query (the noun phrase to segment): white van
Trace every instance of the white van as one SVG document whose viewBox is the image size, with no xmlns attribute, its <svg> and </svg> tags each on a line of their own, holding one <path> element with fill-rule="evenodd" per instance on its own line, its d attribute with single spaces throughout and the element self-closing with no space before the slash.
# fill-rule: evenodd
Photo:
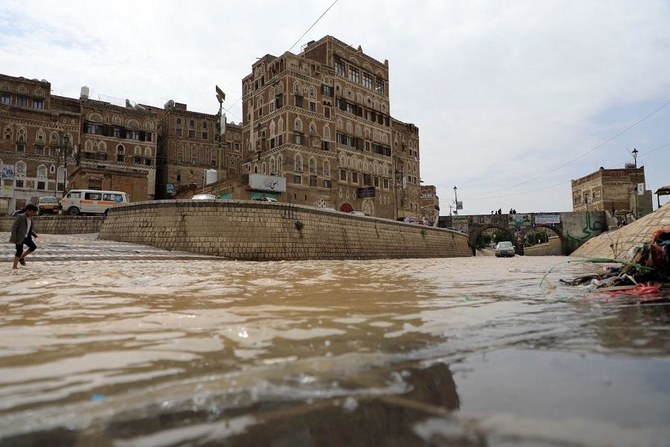
<svg viewBox="0 0 670 447">
<path fill-rule="evenodd" d="M 130 204 L 128 196 L 125 192 L 75 189 L 68 192 L 60 201 L 61 207 L 63 214 L 77 215 L 82 214 L 105 214 L 110 207 Z"/>
</svg>

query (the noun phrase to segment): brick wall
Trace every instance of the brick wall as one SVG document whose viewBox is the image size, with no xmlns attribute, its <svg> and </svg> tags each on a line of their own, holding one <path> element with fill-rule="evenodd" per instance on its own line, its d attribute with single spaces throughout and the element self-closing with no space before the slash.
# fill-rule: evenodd
<svg viewBox="0 0 670 447">
<path fill-rule="evenodd" d="M 361 259 L 449 257 L 471 256 L 467 235 L 450 230 L 413 225 L 370 217 L 355 216 L 334 211 L 280 203 L 232 201 L 225 202 L 178 200 L 145 202 L 112 209 L 100 229 L 99 238 L 104 239 L 150 245 L 166 249 L 186 251 L 243 260 Z"/>
<path fill-rule="evenodd" d="M 38 234 L 76 234 L 95 233 L 99 232 L 100 226 L 104 220 L 104 216 L 74 216 L 60 215 L 58 216 L 37 216 L 34 218 L 35 226 L 35 232 Z M 0 217 L 0 231 L 9 232 L 13 223 L 15 218 L 11 217 Z"/>
</svg>

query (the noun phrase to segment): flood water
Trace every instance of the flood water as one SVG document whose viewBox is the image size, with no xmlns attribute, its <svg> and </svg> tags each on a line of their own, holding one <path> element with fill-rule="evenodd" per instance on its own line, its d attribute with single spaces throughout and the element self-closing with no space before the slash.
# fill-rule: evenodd
<svg viewBox="0 0 670 447">
<path fill-rule="evenodd" d="M 669 446 L 670 438 L 670 307 L 666 301 L 641 305 L 590 294 L 585 288 L 562 286 L 558 281 L 603 268 L 585 263 L 568 263 L 568 257 L 517 257 L 505 260 L 492 257 L 412 260 L 274 262 L 259 263 L 212 260 L 148 261 L 35 262 L 15 273 L 6 262 L 0 289 L 0 446 L 454 446 Z"/>
</svg>

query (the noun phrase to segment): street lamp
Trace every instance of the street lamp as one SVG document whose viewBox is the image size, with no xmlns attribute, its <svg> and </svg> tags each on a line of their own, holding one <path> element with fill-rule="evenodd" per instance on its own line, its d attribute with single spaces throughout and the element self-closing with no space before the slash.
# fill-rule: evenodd
<svg viewBox="0 0 670 447">
<path fill-rule="evenodd" d="M 55 183 L 54 196 L 57 196 L 58 191 L 59 179 L 59 172 L 62 173 L 63 193 L 63 197 L 65 193 L 65 187 L 67 179 L 67 153 L 69 145 L 69 134 L 62 135 L 62 147 L 56 149 L 56 162 Z M 61 161 L 61 155 L 63 160 L 63 171 L 60 171 Z"/>
<path fill-rule="evenodd" d="M 216 95 L 219 105 L 217 127 L 217 137 L 218 141 L 217 154 L 217 169 L 220 174 L 222 170 L 223 160 L 222 139 L 225 132 L 225 124 L 222 119 L 222 111 L 223 107 L 222 104 L 225 99 L 225 93 L 216 85 L 215 87 Z M 217 180 L 222 180 L 219 179 L 217 174 Z"/>
<path fill-rule="evenodd" d="M 637 167 L 637 161 L 638 151 L 635 147 L 632 152 L 632 155 L 634 159 L 634 165 L 636 169 Z"/>
<path fill-rule="evenodd" d="M 454 205 L 455 205 L 454 210 L 454 215 L 458 215 L 458 204 L 457 191 L 457 187 L 455 186 L 453 187 L 454 193 L 454 198 L 455 196 Z"/>
</svg>

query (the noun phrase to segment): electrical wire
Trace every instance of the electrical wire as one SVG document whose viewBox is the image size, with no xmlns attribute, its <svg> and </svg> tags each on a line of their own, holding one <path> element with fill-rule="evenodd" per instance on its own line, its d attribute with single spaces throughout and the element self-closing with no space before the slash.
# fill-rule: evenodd
<svg viewBox="0 0 670 447">
<path fill-rule="evenodd" d="M 309 27 L 296 41 L 287 51 L 290 52 L 304 37 L 329 11 L 339 0 L 334 0 L 326 10 L 312 23 Z M 240 97 L 232 104 L 227 108 L 224 107 L 227 113 L 231 113 L 234 116 L 241 120 L 242 119 L 238 117 L 234 113 L 229 110 L 239 103 L 243 99 Z"/>
<path fill-rule="evenodd" d="M 562 182 L 530 190 L 514 193 L 512 193 L 494 196 L 490 196 L 478 198 L 471 198 L 468 200 L 475 201 L 479 201 L 491 199 L 497 199 L 511 197 L 528 194 L 552 188 L 566 184 L 566 181 L 562 181 Z M 641 158 L 659 150 L 670 146 L 670 141 L 649 151 L 639 153 L 638 157 Z M 606 169 L 612 169 L 617 166 L 621 166 L 622 162 L 614 163 L 609 165 Z"/>
<path fill-rule="evenodd" d="M 512 186 L 507 187 L 504 189 L 510 189 L 530 183 L 534 181 L 545 177 L 550 174 L 559 170 L 588 155 L 601 148 L 651 117 L 669 105 L 670 105 L 670 101 L 663 104 L 652 112 L 605 141 L 599 144 L 588 151 L 565 163 L 552 170 L 548 171 L 543 174 L 529 179 L 525 181 Z"/>
</svg>

